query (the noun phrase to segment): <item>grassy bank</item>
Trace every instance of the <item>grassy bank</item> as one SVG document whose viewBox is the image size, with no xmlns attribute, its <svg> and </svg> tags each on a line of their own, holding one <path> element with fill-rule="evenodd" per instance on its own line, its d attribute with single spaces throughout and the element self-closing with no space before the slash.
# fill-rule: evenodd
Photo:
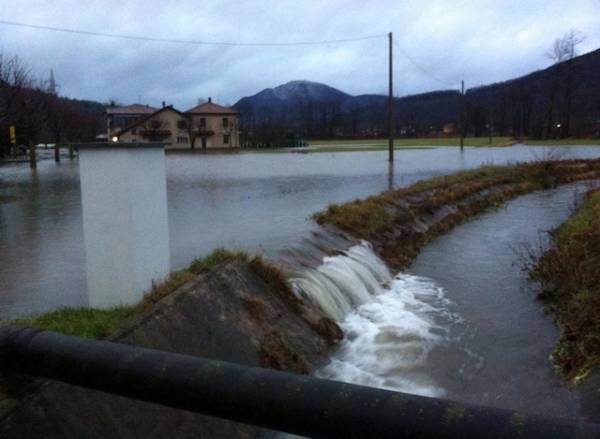
<svg viewBox="0 0 600 439">
<path fill-rule="evenodd" d="M 315 140 L 309 141 L 309 145 L 318 149 L 335 150 L 339 148 L 351 150 L 362 149 L 372 150 L 370 149 L 386 149 L 388 146 L 388 139 L 352 139 L 350 140 Z M 408 148 L 451 146 L 460 146 L 460 138 L 456 137 L 444 137 L 440 138 L 396 138 L 394 141 L 394 146 L 399 149 Z M 464 140 L 464 146 L 482 147 L 491 146 L 504 146 L 512 143 L 512 139 L 508 137 L 493 137 L 491 144 L 488 137 L 469 137 Z"/>
<path fill-rule="evenodd" d="M 144 296 L 143 300 L 137 304 L 128 306 L 119 306 L 109 309 L 100 309 L 85 307 L 68 307 L 25 318 L 17 319 L 14 323 L 68 334 L 97 339 L 106 337 L 110 335 L 127 321 L 147 310 L 157 302 L 200 274 L 207 272 L 215 266 L 223 262 L 237 258 L 248 262 L 249 258 L 245 253 L 233 253 L 220 248 L 203 258 L 194 260 L 188 268 L 171 273 L 168 279 L 161 283 L 154 286 L 150 292 Z M 260 265 L 259 257 L 253 259 L 255 265 Z"/>
<path fill-rule="evenodd" d="M 421 181 L 402 189 L 387 191 L 375 196 L 339 205 L 331 205 L 326 211 L 318 213 L 313 217 L 320 224 L 330 224 L 358 238 L 368 240 L 373 243 L 378 253 L 395 269 L 403 269 L 409 264 L 427 242 L 469 218 L 519 195 L 536 190 L 549 188 L 559 184 L 580 180 L 600 178 L 600 160 L 567 160 L 563 161 L 548 161 L 497 167 L 485 167 Z"/>
<path fill-rule="evenodd" d="M 561 331 L 561 337 L 552 357 L 557 367 L 565 378 L 577 382 L 581 380 L 592 370 L 600 365 L 600 191 L 596 190 L 588 195 L 583 203 L 566 222 L 553 232 L 553 247 L 541 256 L 530 272 L 532 278 L 540 282 L 543 290 L 541 296 L 554 314 Z"/>
<path fill-rule="evenodd" d="M 295 150 L 310 153 L 346 152 L 369 151 L 383 151 L 388 149 L 388 139 L 354 139 L 344 140 L 336 139 L 334 140 L 310 140 L 308 144 L 310 148 Z M 538 146 L 600 145 L 600 139 L 556 139 L 540 140 L 516 139 L 504 136 L 505 137 L 493 137 L 491 144 L 488 137 L 466 137 L 463 144 L 467 147 L 500 147 L 509 146 L 519 143 Z M 440 147 L 460 147 L 460 137 L 436 137 L 434 138 L 398 138 L 394 140 L 394 150 L 428 149 Z M 165 150 L 168 155 L 189 154 L 225 154 L 248 153 L 289 153 L 294 148 L 283 148 L 279 147 L 267 148 L 236 148 L 184 149 Z"/>
<path fill-rule="evenodd" d="M 488 137 L 466 137 L 463 144 L 468 147 L 493 147 L 510 146 L 517 143 L 522 143 L 537 146 L 558 146 L 581 145 L 600 145 L 600 139 L 558 139 L 536 140 L 523 139 L 519 140 L 509 137 L 493 137 L 491 144 Z M 309 145 L 317 152 L 367 151 L 378 150 L 384 150 L 388 148 L 387 139 L 353 139 L 349 140 L 315 140 L 309 141 Z M 455 137 L 449 137 L 445 138 L 399 138 L 394 140 L 395 149 L 412 149 L 431 148 L 445 146 L 460 146 L 460 139 Z"/>
<path fill-rule="evenodd" d="M 530 145 L 534 145 L 563 146 L 567 146 L 574 145 L 572 146 L 581 145 L 600 145 L 600 138 L 594 139 L 580 139 L 569 138 L 565 139 L 557 139 L 535 140 L 529 139 L 521 142 Z"/>
</svg>

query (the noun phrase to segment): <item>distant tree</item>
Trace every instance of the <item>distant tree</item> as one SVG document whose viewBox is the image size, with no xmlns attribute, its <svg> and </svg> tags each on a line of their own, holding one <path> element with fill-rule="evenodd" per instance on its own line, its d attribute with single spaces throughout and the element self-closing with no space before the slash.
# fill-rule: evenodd
<svg viewBox="0 0 600 439">
<path fill-rule="evenodd" d="M 17 102 L 16 111 L 16 126 L 20 133 L 21 141 L 32 148 L 38 142 L 46 124 L 48 113 L 48 96 L 43 90 L 43 84 L 39 83 L 32 83 L 30 88 L 24 90 Z"/>
<path fill-rule="evenodd" d="M 191 149 L 195 149 L 195 143 L 198 137 L 200 137 L 200 127 L 197 122 L 192 118 L 194 117 L 190 115 L 178 121 L 179 128 L 185 130 L 188 136 L 190 141 Z"/>
<path fill-rule="evenodd" d="M 585 37 L 578 31 L 572 30 L 559 38 L 555 39 L 552 48 L 545 54 L 552 60 L 556 67 L 555 74 L 550 86 L 549 99 L 549 103 L 547 113 L 547 121 L 546 136 L 550 137 L 555 127 L 555 123 L 554 114 L 559 91 L 562 87 L 564 91 L 559 120 L 561 137 L 568 137 L 570 133 L 570 128 L 572 111 L 573 79 L 573 65 L 572 61 L 577 55 L 577 46 L 584 41 Z"/>
<path fill-rule="evenodd" d="M 576 47 L 585 40 L 585 37 L 579 32 L 575 30 L 571 30 L 560 38 L 557 38 L 554 42 L 552 48 L 546 52 L 547 57 L 551 59 L 556 64 L 573 59 L 577 54 Z"/>
<path fill-rule="evenodd" d="M 59 149 L 61 142 L 63 142 L 67 136 L 72 124 L 78 122 L 75 112 L 69 104 L 51 93 L 46 96 L 47 101 L 46 108 L 46 127 L 55 145 L 55 161 L 59 162 Z"/>
<path fill-rule="evenodd" d="M 11 57 L 7 57 L 0 53 L 0 128 L 3 134 L 8 133 L 8 127 L 12 125 L 16 125 L 18 117 L 18 108 L 22 106 L 23 100 L 27 99 L 28 90 L 32 87 L 32 80 L 29 72 L 25 66 L 17 56 Z M 5 144 L 0 144 L 0 159 L 11 147 L 6 148 Z"/>
</svg>

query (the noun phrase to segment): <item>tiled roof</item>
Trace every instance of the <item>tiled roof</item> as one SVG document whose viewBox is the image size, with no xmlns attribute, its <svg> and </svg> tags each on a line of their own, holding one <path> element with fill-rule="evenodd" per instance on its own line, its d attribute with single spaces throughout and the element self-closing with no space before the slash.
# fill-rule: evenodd
<svg viewBox="0 0 600 439">
<path fill-rule="evenodd" d="M 147 114 L 151 114 L 157 111 L 157 109 L 147 105 L 137 104 L 134 104 L 120 107 L 116 106 L 106 107 L 106 114 L 128 114 L 133 115 L 140 114 L 138 115 Z"/>
<path fill-rule="evenodd" d="M 206 102 L 201 104 L 186 111 L 186 113 L 203 114 L 239 114 L 239 112 L 231 108 L 222 106 L 211 102 Z"/>
</svg>

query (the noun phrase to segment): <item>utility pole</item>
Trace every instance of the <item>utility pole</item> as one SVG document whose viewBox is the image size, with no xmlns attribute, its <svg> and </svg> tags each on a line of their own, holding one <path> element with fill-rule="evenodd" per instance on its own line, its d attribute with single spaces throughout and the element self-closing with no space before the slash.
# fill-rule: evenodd
<svg viewBox="0 0 600 439">
<path fill-rule="evenodd" d="M 465 131 L 464 127 L 465 123 L 464 110 L 464 80 L 462 80 L 461 83 L 461 87 L 460 108 L 460 131 L 461 129 L 460 136 L 460 148 L 462 152 L 464 149 L 464 135 Z"/>
<path fill-rule="evenodd" d="M 388 36 L 389 40 L 389 85 L 388 108 L 388 131 L 389 137 L 388 141 L 389 151 L 389 162 L 394 162 L 394 134 L 393 111 L 393 60 L 392 47 L 393 41 L 392 36 L 392 32 L 389 32 Z"/>
</svg>

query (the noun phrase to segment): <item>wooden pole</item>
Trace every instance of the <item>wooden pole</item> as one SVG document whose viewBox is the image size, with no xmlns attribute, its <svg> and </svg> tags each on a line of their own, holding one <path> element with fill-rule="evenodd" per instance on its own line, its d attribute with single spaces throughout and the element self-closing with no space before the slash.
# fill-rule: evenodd
<svg viewBox="0 0 600 439">
<path fill-rule="evenodd" d="M 393 111 L 393 60 L 392 47 L 393 41 L 392 32 L 389 32 L 388 36 L 389 38 L 389 84 L 388 107 L 388 133 L 389 137 L 388 141 L 389 151 L 389 162 L 394 162 L 394 134 Z"/>
<path fill-rule="evenodd" d="M 461 151 L 464 150 L 464 134 L 465 130 L 464 124 L 465 126 L 464 107 L 464 80 L 462 80 L 461 83 L 461 87 L 460 108 L 460 131 L 461 129 L 460 138 L 460 147 Z"/>
</svg>

